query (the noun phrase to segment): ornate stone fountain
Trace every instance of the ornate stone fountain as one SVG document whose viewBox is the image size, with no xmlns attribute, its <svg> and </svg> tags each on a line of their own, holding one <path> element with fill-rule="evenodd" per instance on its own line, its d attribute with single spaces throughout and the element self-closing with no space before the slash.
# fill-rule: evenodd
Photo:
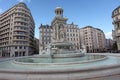
<svg viewBox="0 0 120 80">
<path fill-rule="evenodd" d="M 83 56 L 84 54 L 85 52 L 86 54 L 86 49 L 84 45 L 83 44 L 82 49 L 77 50 L 73 48 L 74 45 L 68 41 L 67 42 L 66 35 L 66 29 L 65 25 L 66 25 L 67 18 L 64 18 L 63 15 L 63 9 L 61 7 L 57 7 L 55 11 L 56 15 L 52 22 L 51 27 L 52 25 L 53 32 L 52 37 L 52 41 L 48 46 L 47 44 L 46 50 L 40 52 L 40 55 L 43 56 L 47 54 L 48 54 L 48 56 L 50 55 L 52 57 L 72 57 L 76 56 L 75 57 L 79 56 Z"/>
<path fill-rule="evenodd" d="M 85 46 L 81 47 L 83 48 L 79 50 L 72 49 L 71 51 L 71 49 L 73 46 L 73 44 L 66 41 L 60 42 L 56 41 L 58 42 L 53 42 L 49 44 L 46 48 L 46 51 L 45 49 L 42 53 L 41 51 L 40 57 L 41 56 L 48 55 L 49 58 L 49 56 L 54 57 L 76 57 L 79 56 L 77 57 L 84 56 L 85 52 L 86 54 L 86 50 Z M 46 56 L 46 57 L 47 57 L 48 56 Z"/>
</svg>

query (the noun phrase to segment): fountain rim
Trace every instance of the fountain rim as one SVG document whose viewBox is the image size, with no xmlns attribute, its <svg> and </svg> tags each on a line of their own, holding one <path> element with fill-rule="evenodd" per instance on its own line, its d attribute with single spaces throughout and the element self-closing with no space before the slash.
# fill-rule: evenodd
<svg viewBox="0 0 120 80">
<path fill-rule="evenodd" d="M 29 63 L 16 61 L 16 59 L 12 62 L 16 64 L 27 65 L 67 65 L 80 64 L 94 62 L 101 61 L 107 59 L 108 57 L 104 55 L 104 57 L 99 59 L 92 60 L 84 61 L 80 62 L 82 61 L 69 62 L 57 63 Z M 33 58 L 35 57 L 31 57 L 29 58 Z"/>
<path fill-rule="evenodd" d="M 24 74 L 28 73 L 26 74 L 39 74 L 43 73 L 41 74 L 45 73 L 43 74 L 49 73 L 47 74 L 52 73 L 50 74 L 55 73 L 62 73 L 75 72 L 82 72 L 89 71 L 102 70 L 111 69 L 120 68 L 120 64 L 113 64 L 115 65 L 111 64 L 113 65 L 100 66 L 87 68 L 75 68 L 65 69 L 67 68 L 63 69 L 43 69 L 45 70 L 41 69 L 27 69 L 29 70 L 24 69 L 20 70 L 22 69 L 0 69 L 0 73 L 13 73 Z M 108 54 L 108 56 L 111 56 L 120 57 L 120 55 L 112 54 Z M 90 53 L 89 54 L 101 55 L 105 55 L 108 53 L 105 54 L 103 54 L 99 53 L 101 54 L 97 53 L 99 54 L 94 53 Z"/>
<path fill-rule="evenodd" d="M 27 74 L 25 73 L 30 74 L 44 74 L 49 73 L 47 74 L 52 73 L 50 74 L 55 73 L 62 73 L 75 72 L 84 72 L 89 71 L 102 70 L 110 69 L 114 68 L 112 69 L 116 68 L 120 68 L 120 64 L 115 64 L 117 65 L 112 65 L 100 66 L 96 67 L 84 68 L 78 68 L 64 69 L 39 69 L 35 70 L 37 69 L 33 69 L 29 70 L 31 69 L 27 70 L 23 69 L 24 70 L 14 69 L 0 69 L 0 73 L 16 73 Z"/>
</svg>

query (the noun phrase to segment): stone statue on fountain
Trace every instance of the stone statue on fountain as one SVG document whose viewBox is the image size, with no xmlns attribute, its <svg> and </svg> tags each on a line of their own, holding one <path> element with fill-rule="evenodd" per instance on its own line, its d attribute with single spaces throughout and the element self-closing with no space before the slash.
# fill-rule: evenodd
<svg viewBox="0 0 120 80">
<path fill-rule="evenodd" d="M 50 54 L 51 52 L 51 43 L 47 45 L 47 54 Z"/>
<path fill-rule="evenodd" d="M 86 54 L 84 53 L 88 52 L 86 50 L 86 46 L 82 44 L 82 51 L 81 49 L 82 53 Z"/>
<path fill-rule="evenodd" d="M 47 45 L 47 52 L 46 53 L 51 57 L 49 58 L 53 58 L 54 55 L 53 54 L 51 51 L 52 49 L 51 50 L 52 46 L 51 43 Z"/>
</svg>

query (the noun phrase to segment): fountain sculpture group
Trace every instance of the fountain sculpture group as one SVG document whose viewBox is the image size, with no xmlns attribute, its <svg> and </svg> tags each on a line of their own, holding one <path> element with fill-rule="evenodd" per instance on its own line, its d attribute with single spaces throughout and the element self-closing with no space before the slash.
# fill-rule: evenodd
<svg viewBox="0 0 120 80">
<path fill-rule="evenodd" d="M 85 45 L 82 45 L 82 49 L 79 50 L 75 50 L 75 49 L 74 50 L 70 50 L 70 47 L 74 46 L 72 45 L 72 43 L 68 43 L 68 42 L 54 42 L 53 44 L 51 43 L 49 45 L 47 45 L 46 50 L 43 50 L 43 52 L 40 53 L 41 56 L 48 55 L 48 58 L 50 56 L 52 59 L 53 57 L 69 57 L 72 54 L 73 55 L 74 54 L 74 57 L 76 53 L 78 55 L 79 54 L 79 56 L 83 56 L 86 53 L 86 48 Z M 61 56 L 56 56 L 56 55 L 61 55 Z M 70 54 L 68 55 L 68 54 Z M 64 55 L 62 56 L 62 55 Z M 61 44 L 62 44 L 62 45 Z M 65 56 L 66 55 L 66 56 Z"/>
</svg>

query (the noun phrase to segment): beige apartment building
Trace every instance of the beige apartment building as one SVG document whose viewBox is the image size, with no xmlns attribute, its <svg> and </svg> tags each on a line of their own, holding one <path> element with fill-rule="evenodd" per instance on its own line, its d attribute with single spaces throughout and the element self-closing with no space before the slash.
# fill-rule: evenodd
<svg viewBox="0 0 120 80">
<path fill-rule="evenodd" d="M 113 9 L 112 16 L 113 20 L 114 30 L 112 31 L 113 33 L 112 32 L 114 41 L 118 42 L 117 43 L 118 50 L 120 50 L 120 6 L 118 7 L 114 10 Z"/>
<path fill-rule="evenodd" d="M 30 10 L 28 8 L 25 3 L 19 2 L 21 3 L 19 3 L 11 8 L 0 15 L 0 57 L 4 57 L 21 56 L 25 56 L 33 54 L 34 50 L 34 30 L 35 26 L 34 21 L 31 14 Z"/>
<path fill-rule="evenodd" d="M 52 27 L 48 25 L 43 25 L 41 24 L 39 28 L 39 34 L 40 32 L 39 37 L 39 52 L 41 52 L 41 51 L 46 49 L 46 47 L 50 42 L 51 44 L 51 39 L 52 31 Z"/>
<path fill-rule="evenodd" d="M 71 24 L 67 24 L 66 27 L 66 37 L 67 41 L 73 44 L 75 49 L 77 50 L 81 48 L 80 37 L 80 35 L 78 25 L 76 25 L 72 22 Z"/>
<path fill-rule="evenodd" d="M 115 30 L 112 30 L 112 37 L 114 42 L 116 42 Z"/>
<path fill-rule="evenodd" d="M 80 37 L 81 41 L 80 39 L 81 43 L 82 44 L 86 45 L 87 52 L 101 52 L 106 50 L 106 41 L 105 36 L 103 31 L 97 28 L 95 28 L 91 26 L 87 26 L 80 29 Z"/>
</svg>

